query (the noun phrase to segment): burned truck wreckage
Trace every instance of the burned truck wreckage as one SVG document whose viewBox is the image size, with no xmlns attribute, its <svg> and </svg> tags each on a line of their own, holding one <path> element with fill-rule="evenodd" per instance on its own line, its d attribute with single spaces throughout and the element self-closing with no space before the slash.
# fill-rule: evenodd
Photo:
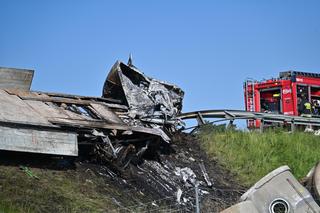
<svg viewBox="0 0 320 213">
<path fill-rule="evenodd" d="M 0 85 L 1 111 L 1 128 L 3 142 L 0 146 L 1 150 L 31 152 L 49 154 L 78 156 L 78 145 L 87 144 L 98 145 L 103 151 L 108 159 L 113 160 L 118 158 L 120 152 L 129 153 L 133 152 L 137 155 L 141 155 L 150 147 L 170 142 L 170 135 L 181 122 L 176 116 L 182 109 L 183 90 L 173 85 L 150 78 L 144 75 L 133 66 L 129 66 L 121 62 L 116 62 L 112 68 L 104 84 L 102 97 L 92 97 L 42 92 L 30 91 L 33 74 L 34 71 L 3 68 L 0 69 L 0 73 L 4 83 Z"/>
<path fill-rule="evenodd" d="M 128 108 L 129 112 L 128 116 L 132 119 L 138 118 L 142 123 L 147 123 L 172 126 L 180 124 L 180 120 L 175 117 L 181 112 L 184 93 L 179 87 L 168 83 L 150 78 L 141 73 L 134 65 L 129 66 L 117 61 L 116 63 L 112 68 L 105 82 L 103 89 L 103 97 L 108 98 L 120 99 Z"/>
<path fill-rule="evenodd" d="M 148 77 L 136 68 L 129 59 L 128 64 L 118 61 L 112 67 L 104 83 L 101 97 L 94 97 L 35 91 L 30 91 L 34 71 L 22 69 L 0 68 L 0 150 L 44 154 L 56 156 L 89 156 L 90 160 L 106 167 L 99 168 L 99 174 L 113 178 L 118 175 L 132 165 L 136 166 L 130 174 L 133 183 L 124 179 L 118 180 L 119 184 L 132 188 L 142 194 L 147 192 L 154 195 L 153 199 L 165 200 L 170 197 L 169 203 L 176 207 L 183 206 L 183 209 L 177 208 L 180 212 L 194 212 L 196 199 L 194 195 L 195 187 L 203 202 L 206 212 L 218 212 L 226 208 L 225 212 L 267 212 L 270 199 L 278 199 L 278 195 L 287 198 L 290 202 L 281 200 L 275 205 L 282 204 L 288 209 L 303 211 L 311 206 L 312 213 L 319 208 L 306 189 L 302 194 L 293 187 L 301 189 L 301 185 L 297 182 L 286 167 L 281 168 L 270 174 L 255 185 L 240 198 L 245 191 L 243 187 L 236 184 L 231 178 L 227 182 L 225 175 L 233 175 L 224 170 L 215 162 L 207 157 L 204 151 L 193 143 L 194 138 L 190 139 L 190 135 L 180 133 L 180 127 L 184 126 L 181 115 L 184 93 L 182 89 L 175 85 Z M 291 181 L 293 190 L 280 185 L 287 180 Z M 121 199 L 114 198 L 114 202 L 122 208 Z M 157 208 L 160 203 L 151 201 L 152 207 Z M 285 190 L 272 190 L 277 184 Z M 126 207 L 119 212 L 134 212 Z M 203 118 L 199 112 L 195 115 L 203 122 Z M 149 191 L 141 189 L 146 185 L 150 187 Z M 222 116 L 231 116 L 226 110 Z M 180 152 L 175 152 L 174 147 L 178 147 Z M 172 155 L 163 155 L 163 153 L 175 153 Z M 241 203 L 234 205 L 240 199 Z M 275 181 L 274 185 L 269 183 Z M 291 204 L 297 201 L 300 203 Z M 269 189 L 275 193 L 270 193 Z"/>
</svg>

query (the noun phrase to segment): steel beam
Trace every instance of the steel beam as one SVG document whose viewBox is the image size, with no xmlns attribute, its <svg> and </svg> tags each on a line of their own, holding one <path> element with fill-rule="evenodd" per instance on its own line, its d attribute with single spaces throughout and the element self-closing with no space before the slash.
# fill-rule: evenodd
<svg viewBox="0 0 320 213">
<path fill-rule="evenodd" d="M 294 130 L 295 125 L 302 125 L 306 126 L 309 125 L 316 126 L 320 126 L 320 118 L 316 117 L 310 117 L 312 118 L 298 116 L 294 116 L 279 114 L 268 113 L 256 112 L 252 112 L 241 110 L 231 110 L 224 109 L 220 110 L 206 110 L 190 112 L 180 114 L 178 117 L 183 120 L 194 119 L 198 119 L 200 114 L 202 119 L 207 118 L 220 118 L 228 120 L 232 120 L 241 119 L 246 120 L 250 119 L 257 120 L 263 120 L 265 124 L 266 122 L 277 123 L 291 123 L 291 130 Z"/>
</svg>

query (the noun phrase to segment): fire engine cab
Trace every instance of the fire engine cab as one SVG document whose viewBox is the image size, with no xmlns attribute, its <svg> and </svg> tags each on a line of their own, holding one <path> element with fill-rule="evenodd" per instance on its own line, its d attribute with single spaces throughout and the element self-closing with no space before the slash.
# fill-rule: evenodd
<svg viewBox="0 0 320 213">
<path fill-rule="evenodd" d="M 320 115 L 320 73 L 313 73 L 294 71 L 287 71 L 285 72 L 280 72 L 279 77 L 261 81 L 257 81 L 252 79 L 247 79 L 244 83 L 244 87 L 245 107 L 246 111 L 262 112 L 269 113 L 275 113 L 279 114 L 301 116 L 303 113 L 303 106 L 301 103 L 309 102 L 311 106 L 311 115 L 315 117 Z M 260 125 L 257 120 L 256 123 L 248 124 L 249 127 L 253 125 L 256 127 Z"/>
</svg>

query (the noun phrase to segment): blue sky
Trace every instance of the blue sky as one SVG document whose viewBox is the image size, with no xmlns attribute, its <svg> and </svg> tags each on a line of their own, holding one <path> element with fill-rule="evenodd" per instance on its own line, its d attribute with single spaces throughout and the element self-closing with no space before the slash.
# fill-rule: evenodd
<svg viewBox="0 0 320 213">
<path fill-rule="evenodd" d="M 302 0 L 230 1 L 226 0 L 216 1 L 67 1 L 28 1 L 0 0 L 0 66 L 36 69 L 32 89 L 44 91 L 62 92 L 75 94 L 100 96 L 104 80 L 109 70 L 116 60 L 127 61 L 129 53 L 133 54 L 134 64 L 149 76 L 177 84 L 185 90 L 184 111 L 219 108 L 244 109 L 242 84 L 246 77 L 252 77 L 258 79 L 276 77 L 279 71 L 294 70 L 320 72 L 320 1 Z"/>
</svg>

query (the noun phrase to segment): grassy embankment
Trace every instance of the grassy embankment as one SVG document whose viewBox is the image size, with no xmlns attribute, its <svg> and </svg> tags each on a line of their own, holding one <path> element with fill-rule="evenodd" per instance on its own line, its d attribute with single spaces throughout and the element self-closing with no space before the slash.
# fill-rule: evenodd
<svg viewBox="0 0 320 213">
<path fill-rule="evenodd" d="M 76 163 L 75 167 L 60 169 L 56 166 L 59 162 L 54 158 L 48 156 L 30 155 L 21 158 L 18 156 L 12 157 L 8 154 L 5 158 L 0 155 L 0 213 L 55 213 L 59 212 L 74 213 L 80 213 L 120 212 L 124 212 L 125 207 L 129 207 L 134 212 L 141 212 L 144 207 L 141 203 L 150 203 L 151 198 L 146 194 L 144 194 L 135 188 L 122 184 L 122 178 L 114 179 L 98 173 L 101 171 L 99 165 L 81 163 Z M 32 176 L 29 175 L 21 169 L 19 165 L 27 165 Z M 159 206 L 166 208 L 165 204 Z"/>
<path fill-rule="evenodd" d="M 201 129 L 199 133 L 199 137 L 203 147 L 211 157 L 215 158 L 238 176 L 240 181 L 245 185 L 249 186 L 253 184 L 266 174 L 282 165 L 288 165 L 291 169 L 293 173 L 298 179 L 304 177 L 320 158 L 320 137 L 307 133 L 299 132 L 291 133 L 274 130 L 267 131 L 263 133 L 255 132 L 247 132 L 232 130 L 222 130 L 212 126 L 208 126 Z"/>
<path fill-rule="evenodd" d="M 13 213 L 54 212 L 104 212 L 108 207 L 112 209 L 116 207 L 108 198 L 96 188 L 104 182 L 101 179 L 96 177 L 91 179 L 87 179 L 83 178 L 78 175 L 74 175 L 72 171 L 63 171 L 45 170 L 34 168 L 31 170 L 40 178 L 39 180 L 29 177 L 16 166 L 0 165 L 0 213 Z"/>
</svg>

